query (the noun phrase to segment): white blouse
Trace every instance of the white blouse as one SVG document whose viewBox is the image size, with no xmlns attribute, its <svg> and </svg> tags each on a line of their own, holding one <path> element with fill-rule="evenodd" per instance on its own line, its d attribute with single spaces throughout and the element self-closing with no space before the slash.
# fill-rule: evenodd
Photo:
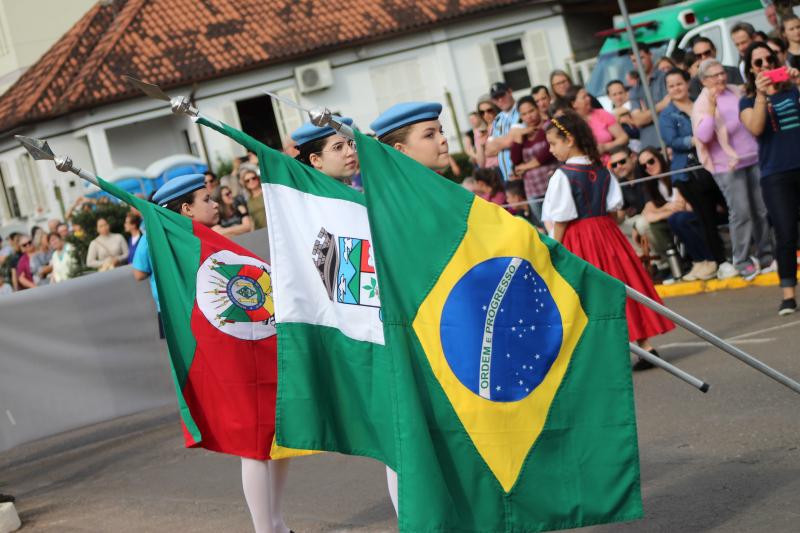
<svg viewBox="0 0 800 533">
<path fill-rule="evenodd" d="M 566 222 L 578 218 L 578 214 L 567 175 L 559 168 L 554 173 L 549 181 L 542 208 L 542 220 L 550 222 Z M 606 210 L 615 211 L 621 209 L 623 205 L 623 198 L 620 186 L 615 176 L 612 173 L 606 200 Z M 587 165 L 592 164 L 587 156 L 570 157 L 565 164 L 576 164 Z"/>
</svg>

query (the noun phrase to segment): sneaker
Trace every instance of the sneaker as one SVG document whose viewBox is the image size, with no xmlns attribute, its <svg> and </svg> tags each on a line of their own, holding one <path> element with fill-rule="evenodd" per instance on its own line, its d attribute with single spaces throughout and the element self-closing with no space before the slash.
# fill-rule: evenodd
<svg viewBox="0 0 800 533">
<path fill-rule="evenodd" d="M 713 261 L 703 261 L 699 263 L 698 270 L 694 273 L 698 280 L 706 281 L 716 277 L 718 268 L 717 269 L 717 264 Z"/>
<path fill-rule="evenodd" d="M 728 279 L 739 275 L 739 271 L 729 262 L 726 261 L 719 265 L 719 267 L 717 270 L 717 278 L 721 280 Z"/>
<path fill-rule="evenodd" d="M 703 268 L 703 262 L 693 262 L 691 269 L 687 273 L 683 275 L 681 279 L 684 281 L 696 281 L 700 279 L 699 275 Z"/>
<path fill-rule="evenodd" d="M 750 281 L 754 279 L 759 273 L 759 269 L 752 263 L 748 263 L 738 270 L 739 275 L 746 281 Z"/>
<path fill-rule="evenodd" d="M 779 316 L 785 316 L 796 312 L 797 308 L 797 304 L 794 298 L 783 299 L 778 312 Z"/>
<path fill-rule="evenodd" d="M 777 263 L 774 259 L 773 261 L 766 265 L 761 265 L 760 269 L 760 273 L 763 274 L 775 272 L 777 271 Z"/>
</svg>

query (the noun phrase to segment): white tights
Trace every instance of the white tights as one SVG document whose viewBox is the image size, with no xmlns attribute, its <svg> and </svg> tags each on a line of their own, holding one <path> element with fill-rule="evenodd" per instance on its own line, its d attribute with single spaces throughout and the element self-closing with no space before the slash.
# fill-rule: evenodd
<svg viewBox="0 0 800 533">
<path fill-rule="evenodd" d="M 387 466 L 386 468 L 387 482 L 390 498 L 396 514 L 398 514 L 398 482 L 397 473 Z"/>
<path fill-rule="evenodd" d="M 242 483 L 244 493 L 256 533 L 289 533 L 289 529 L 285 524 L 282 513 L 282 501 L 289 468 L 289 460 L 278 460 L 262 461 L 242 457 Z"/>
</svg>

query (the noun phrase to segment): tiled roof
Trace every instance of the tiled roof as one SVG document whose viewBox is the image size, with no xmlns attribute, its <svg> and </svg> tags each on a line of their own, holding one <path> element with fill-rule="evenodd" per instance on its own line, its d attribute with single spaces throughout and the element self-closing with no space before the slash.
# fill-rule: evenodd
<svg viewBox="0 0 800 533">
<path fill-rule="evenodd" d="M 99 2 L 88 12 L 0 98 L 0 131 L 102 104 L 138 96 L 120 77 L 126 74 L 169 88 L 265 66 L 269 64 L 410 32 L 507 6 L 530 3 L 534 0 L 124 0 Z"/>
</svg>

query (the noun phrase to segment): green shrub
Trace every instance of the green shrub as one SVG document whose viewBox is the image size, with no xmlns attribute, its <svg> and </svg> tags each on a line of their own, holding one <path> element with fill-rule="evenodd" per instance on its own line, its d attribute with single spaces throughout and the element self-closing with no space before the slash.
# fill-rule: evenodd
<svg viewBox="0 0 800 533">
<path fill-rule="evenodd" d="M 227 175 L 231 174 L 233 170 L 233 165 L 231 160 L 218 157 L 218 163 L 215 169 L 216 176 L 220 178 Z"/>
</svg>

